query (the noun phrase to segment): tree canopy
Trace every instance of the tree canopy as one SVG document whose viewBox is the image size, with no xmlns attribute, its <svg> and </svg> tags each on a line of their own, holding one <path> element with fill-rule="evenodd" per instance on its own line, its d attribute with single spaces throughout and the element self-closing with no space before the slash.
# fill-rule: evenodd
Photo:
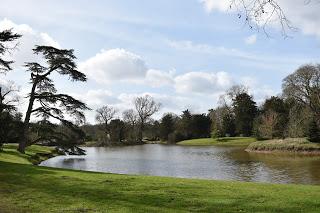
<svg viewBox="0 0 320 213">
<path fill-rule="evenodd" d="M 60 49 L 49 46 L 36 46 L 33 50 L 35 55 L 41 55 L 44 59 L 46 65 L 42 65 L 36 62 L 30 62 L 26 63 L 27 72 L 30 72 L 30 82 L 32 86 L 31 90 L 28 96 L 28 108 L 26 112 L 18 150 L 23 153 L 26 146 L 32 144 L 32 141 L 28 141 L 28 134 L 31 115 L 35 115 L 36 117 L 40 117 L 49 121 L 50 118 L 58 120 L 63 124 L 74 130 L 78 129 L 68 118 L 67 116 L 76 120 L 81 123 L 85 121 L 85 117 L 83 111 L 89 109 L 84 103 L 67 94 L 58 93 L 51 76 L 54 72 L 58 74 L 68 76 L 71 81 L 81 81 L 83 82 L 87 80 L 86 75 L 77 70 L 77 66 L 74 60 L 76 59 L 73 50 Z"/>
</svg>

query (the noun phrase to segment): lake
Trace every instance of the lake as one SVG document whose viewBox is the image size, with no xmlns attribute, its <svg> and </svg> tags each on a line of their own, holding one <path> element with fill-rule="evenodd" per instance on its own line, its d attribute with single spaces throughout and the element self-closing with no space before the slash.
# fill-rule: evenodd
<svg viewBox="0 0 320 213">
<path fill-rule="evenodd" d="M 244 151 L 244 147 L 227 147 L 205 146 L 185 146 L 171 145 L 147 144 L 143 145 L 118 147 L 89 147 L 84 149 L 88 152 L 86 156 L 61 156 L 55 157 L 41 163 L 40 165 L 44 166 L 73 169 L 91 171 L 125 174 L 131 174 L 193 178 L 243 181 L 256 182 L 284 183 L 307 184 L 320 184 L 320 156 L 304 156 L 292 154 L 274 154 L 248 153 Z"/>
</svg>

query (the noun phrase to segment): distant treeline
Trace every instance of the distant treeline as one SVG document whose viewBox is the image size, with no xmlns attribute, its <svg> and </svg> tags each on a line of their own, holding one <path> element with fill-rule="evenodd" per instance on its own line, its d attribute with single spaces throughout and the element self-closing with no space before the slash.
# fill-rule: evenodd
<svg viewBox="0 0 320 213">
<path fill-rule="evenodd" d="M 251 136 L 261 139 L 308 137 L 310 141 L 316 142 L 320 142 L 320 133 L 319 129 L 320 117 L 320 65 L 304 65 L 290 75 L 285 78 L 282 85 L 283 91 L 281 95 L 268 98 L 258 106 L 244 85 L 236 85 L 230 88 L 225 94 L 220 97 L 219 106 L 203 114 L 193 114 L 188 110 L 183 111 L 180 116 L 173 113 L 165 113 L 160 120 L 145 119 L 143 131 L 137 127 L 142 124 L 139 115 L 139 107 L 136 106 L 135 110 L 128 110 L 123 113 L 123 120 L 110 118 L 110 123 L 104 122 L 106 131 L 102 131 L 102 124 L 98 125 L 86 125 L 81 127 L 87 134 L 88 140 L 101 141 L 117 142 L 117 143 L 142 141 L 142 137 L 148 140 L 161 140 L 170 143 L 174 143 L 187 139 L 211 137 L 240 136 Z M 99 116 L 103 108 L 108 111 L 116 112 L 116 110 L 109 106 L 105 106 L 97 111 Z M 149 99 L 149 103 L 153 101 L 152 97 L 147 96 L 140 99 Z M 140 138 L 135 137 L 140 133 Z"/>
<path fill-rule="evenodd" d="M 84 110 L 89 110 L 86 104 L 74 98 L 68 94 L 61 94 L 57 92 L 52 75 L 57 74 L 68 77 L 72 81 L 86 82 L 86 75 L 77 70 L 76 57 L 73 50 L 61 49 L 49 46 L 37 46 L 33 49 L 34 55 L 40 57 L 42 63 L 34 62 L 26 62 L 25 67 L 31 78 L 25 80 L 31 84 L 31 89 L 27 97 L 22 98 L 29 105 L 24 115 L 16 109 L 20 98 L 15 95 L 18 90 L 13 82 L 0 82 L 0 148 L 3 143 L 19 143 L 19 151 L 24 153 L 27 146 L 37 143 L 57 146 L 61 150 L 73 154 L 83 154 L 82 150 L 77 147 L 87 141 L 94 141 L 96 145 L 125 144 L 140 144 L 147 140 L 157 141 L 161 140 L 172 144 L 182 140 L 197 138 L 233 136 L 252 136 L 263 139 L 294 137 L 308 137 L 310 141 L 319 142 L 320 138 L 319 126 L 320 122 L 320 65 L 304 65 L 285 78 L 282 85 L 283 90 L 281 95 L 267 98 L 259 107 L 245 86 L 238 85 L 231 88 L 220 98 L 218 107 L 202 114 L 195 114 L 186 109 L 179 116 L 169 112 L 164 114 L 160 120 L 155 120 L 151 117 L 159 111 L 161 104 L 156 102 L 151 96 L 147 95 L 135 98 L 130 109 L 121 112 L 107 104 L 96 110 L 96 125 L 85 124 Z M 10 30 L 0 31 L 0 74 L 4 74 L 12 70 L 13 60 L 6 60 L 4 56 L 9 52 L 17 50 L 14 42 L 21 37 Z M 121 118 L 116 118 L 115 115 L 121 113 Z M 32 122 L 34 117 L 37 122 Z"/>
</svg>

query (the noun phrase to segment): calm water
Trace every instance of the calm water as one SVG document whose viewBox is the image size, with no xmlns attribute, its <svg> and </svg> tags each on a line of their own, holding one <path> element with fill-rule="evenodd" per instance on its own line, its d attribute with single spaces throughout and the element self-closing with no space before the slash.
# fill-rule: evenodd
<svg viewBox="0 0 320 213">
<path fill-rule="evenodd" d="M 242 148 L 219 147 L 173 146 L 155 144 L 145 145 L 121 147 L 101 148 L 94 147 L 86 148 L 87 152 L 87 156 L 60 156 L 47 160 L 40 165 L 45 166 L 84 170 L 127 174 L 135 174 L 178 177 L 231 180 L 262 182 L 283 183 L 316 184 L 320 184 L 320 157 L 311 157 L 283 154 L 279 155 L 271 154 L 264 154 L 248 153 Z"/>
</svg>

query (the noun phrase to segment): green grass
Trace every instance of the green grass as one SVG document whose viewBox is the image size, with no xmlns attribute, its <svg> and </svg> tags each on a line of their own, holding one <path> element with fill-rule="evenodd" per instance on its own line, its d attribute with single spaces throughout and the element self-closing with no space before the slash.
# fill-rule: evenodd
<svg viewBox="0 0 320 213">
<path fill-rule="evenodd" d="M 267 184 L 224 181 L 201 180 L 146 176 L 124 175 L 97 173 L 50 168 L 34 166 L 27 162 L 29 157 L 24 155 L 20 156 L 19 165 L 13 153 L 15 163 L 3 160 L 5 156 L 1 156 L 0 165 L 0 212 L 42 212 L 160 212 L 318 212 L 320 205 L 320 186 Z M 36 154 L 39 147 L 32 147 Z M 7 147 L 7 152 L 11 149 Z"/>
<path fill-rule="evenodd" d="M 285 139 L 278 139 L 263 141 L 258 141 L 253 143 L 248 146 L 246 150 L 248 151 L 259 152 L 274 152 L 278 151 L 283 152 L 296 152 L 310 154 L 314 153 L 315 154 L 320 154 L 320 143 L 314 143 L 310 142 L 305 138 L 287 138 Z"/>
<path fill-rule="evenodd" d="M 2 151 L 0 151 L 0 161 L 27 164 L 37 164 L 44 160 L 57 155 L 54 148 L 41 146 L 37 145 L 33 145 L 26 148 L 25 153 L 26 154 L 21 154 L 21 153 L 17 151 L 17 144 L 7 144 L 2 147 Z"/>
<path fill-rule="evenodd" d="M 204 146 L 213 145 L 232 146 L 247 146 L 251 143 L 256 141 L 256 139 L 251 137 L 225 137 L 221 138 L 205 138 L 197 139 L 185 140 L 178 143 L 176 144 L 181 145 L 185 145 Z"/>
</svg>

